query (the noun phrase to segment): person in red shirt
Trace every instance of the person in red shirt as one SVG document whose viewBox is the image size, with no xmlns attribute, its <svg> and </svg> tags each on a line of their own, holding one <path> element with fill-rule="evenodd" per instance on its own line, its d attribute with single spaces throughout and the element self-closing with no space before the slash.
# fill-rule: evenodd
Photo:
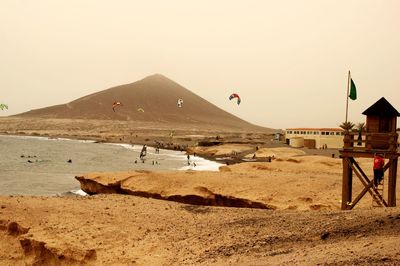
<svg viewBox="0 0 400 266">
<path fill-rule="evenodd" d="M 381 181 L 383 179 L 384 173 L 383 166 L 384 168 L 385 161 L 382 155 L 376 153 L 374 156 L 374 162 L 373 166 L 374 176 L 374 184 L 376 188 Z"/>
</svg>

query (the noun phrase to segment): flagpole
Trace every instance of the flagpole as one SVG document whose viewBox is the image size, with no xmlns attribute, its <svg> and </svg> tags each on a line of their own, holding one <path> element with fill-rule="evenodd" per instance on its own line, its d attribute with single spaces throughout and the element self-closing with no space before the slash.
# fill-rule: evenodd
<svg viewBox="0 0 400 266">
<path fill-rule="evenodd" d="M 346 116 L 345 121 L 347 124 L 348 116 L 348 103 L 349 95 L 350 79 L 350 71 L 349 69 L 348 74 L 347 90 L 346 99 Z"/>
</svg>

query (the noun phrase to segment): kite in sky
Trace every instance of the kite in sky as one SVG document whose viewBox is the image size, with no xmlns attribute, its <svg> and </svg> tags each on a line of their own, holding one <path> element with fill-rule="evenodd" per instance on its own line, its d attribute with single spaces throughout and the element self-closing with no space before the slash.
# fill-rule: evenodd
<svg viewBox="0 0 400 266">
<path fill-rule="evenodd" d="M 178 99 L 177 104 L 177 106 L 181 108 L 183 104 L 183 99 L 179 98 L 181 99 Z"/>
<path fill-rule="evenodd" d="M 8 105 L 2 103 L 1 102 L 0 107 L 1 110 L 8 109 Z"/>
<path fill-rule="evenodd" d="M 121 102 L 117 101 L 116 101 L 112 104 L 112 108 L 115 113 L 115 108 L 118 106 L 123 106 Z"/>
<path fill-rule="evenodd" d="M 241 103 L 241 99 L 239 95 L 237 93 L 233 93 L 229 96 L 229 100 L 233 100 L 231 99 L 237 98 L 237 104 L 239 105 Z"/>
</svg>

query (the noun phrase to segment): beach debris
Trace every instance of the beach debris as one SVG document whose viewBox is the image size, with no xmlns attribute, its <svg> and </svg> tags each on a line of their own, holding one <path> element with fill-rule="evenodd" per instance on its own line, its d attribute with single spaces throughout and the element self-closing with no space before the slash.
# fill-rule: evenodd
<svg viewBox="0 0 400 266">
<path fill-rule="evenodd" d="M 123 106 L 121 102 L 117 101 L 115 101 L 114 103 L 113 101 L 112 108 L 115 113 L 115 108 L 119 106 Z"/>
<path fill-rule="evenodd" d="M 183 103 L 183 99 L 179 98 L 177 102 L 177 105 L 180 109 L 182 107 Z"/>
<path fill-rule="evenodd" d="M 72 160 L 70 159 L 66 162 L 71 163 L 72 163 Z"/>
<path fill-rule="evenodd" d="M 144 113 L 145 112 L 143 108 L 138 108 L 137 111 L 140 112 Z"/>
<path fill-rule="evenodd" d="M 8 109 L 8 105 L 2 103 L 1 102 L 0 107 L 1 110 Z"/>
<path fill-rule="evenodd" d="M 241 99 L 239 95 L 237 93 L 233 93 L 229 96 L 229 100 L 235 99 L 236 97 L 237 101 L 238 106 L 241 102 Z"/>
</svg>

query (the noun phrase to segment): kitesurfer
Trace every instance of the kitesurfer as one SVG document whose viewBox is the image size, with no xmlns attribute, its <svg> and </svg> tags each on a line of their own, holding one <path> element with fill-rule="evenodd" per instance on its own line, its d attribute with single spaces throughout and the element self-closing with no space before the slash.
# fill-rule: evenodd
<svg viewBox="0 0 400 266">
<path fill-rule="evenodd" d="M 142 159 L 146 156 L 147 152 L 147 148 L 146 145 L 143 145 L 140 155 L 140 159 Z"/>
</svg>

